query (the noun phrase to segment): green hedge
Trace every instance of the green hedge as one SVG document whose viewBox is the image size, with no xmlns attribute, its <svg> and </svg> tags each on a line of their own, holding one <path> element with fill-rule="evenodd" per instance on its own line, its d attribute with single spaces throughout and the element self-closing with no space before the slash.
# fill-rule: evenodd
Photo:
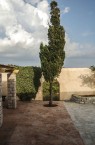
<svg viewBox="0 0 95 145">
<path fill-rule="evenodd" d="M 56 79 L 53 83 L 53 87 L 52 92 L 54 102 L 55 101 L 59 101 L 60 100 L 59 96 L 60 98 L 59 93 L 59 84 Z M 43 100 L 45 101 L 49 101 L 49 83 L 45 81 L 43 84 Z"/>
<path fill-rule="evenodd" d="M 16 82 L 17 86 L 17 94 L 20 99 L 20 100 L 24 101 L 28 101 L 32 99 L 33 98 L 35 98 L 37 92 L 40 85 L 41 69 L 38 67 L 30 67 L 32 66 L 22 67 L 20 66 L 15 68 L 19 69 L 19 73 L 17 75 L 17 84 Z"/>
<path fill-rule="evenodd" d="M 16 69 L 19 69 L 19 73 L 17 75 L 16 88 L 17 86 L 17 96 L 18 96 L 20 100 L 25 101 L 30 101 L 31 99 L 36 97 L 36 93 L 38 92 L 38 89 L 40 85 L 41 72 L 41 68 L 39 67 L 34 67 L 30 66 L 24 67 L 20 66 L 16 66 Z M 57 101 L 58 99 L 59 101 L 59 83 L 55 80 L 53 84 L 53 100 Z M 43 99 L 44 101 L 48 101 L 49 99 L 49 83 L 45 82 L 43 84 Z"/>
</svg>

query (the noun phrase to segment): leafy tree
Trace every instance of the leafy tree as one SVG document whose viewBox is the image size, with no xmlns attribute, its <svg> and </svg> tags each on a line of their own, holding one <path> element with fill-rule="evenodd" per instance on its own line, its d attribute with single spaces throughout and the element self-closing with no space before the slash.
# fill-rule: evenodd
<svg viewBox="0 0 95 145">
<path fill-rule="evenodd" d="M 59 73 L 60 73 L 62 68 L 64 64 L 65 54 L 64 48 L 65 44 L 65 31 L 63 27 L 63 26 L 60 25 L 60 11 L 58 7 L 57 6 L 57 2 L 53 0 L 50 4 L 51 10 L 50 15 L 51 15 L 49 27 L 48 32 L 48 45 L 43 45 L 43 43 L 41 43 L 40 48 L 40 54 L 41 66 L 44 77 L 47 82 L 49 82 L 49 93 L 50 91 L 49 105 L 52 106 L 52 85 L 55 78 L 58 77 Z"/>
</svg>

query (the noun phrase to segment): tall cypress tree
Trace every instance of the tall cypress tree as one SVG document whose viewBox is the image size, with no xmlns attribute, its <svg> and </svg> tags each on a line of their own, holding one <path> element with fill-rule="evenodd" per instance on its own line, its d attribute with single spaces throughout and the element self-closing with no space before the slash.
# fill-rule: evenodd
<svg viewBox="0 0 95 145">
<path fill-rule="evenodd" d="M 49 89 L 50 94 L 49 105 L 52 106 L 52 85 L 55 78 L 59 75 L 64 64 L 65 54 L 64 48 L 65 44 L 65 31 L 63 27 L 63 26 L 60 25 L 60 11 L 58 7 L 57 6 L 57 2 L 53 0 L 50 4 L 51 10 L 50 15 L 51 15 L 49 28 L 48 31 L 48 45 L 45 45 L 44 47 L 43 43 L 41 43 L 40 48 L 40 54 L 39 54 L 40 56 L 41 66 L 44 77 L 47 82 L 49 82 L 50 86 L 50 91 Z"/>
</svg>

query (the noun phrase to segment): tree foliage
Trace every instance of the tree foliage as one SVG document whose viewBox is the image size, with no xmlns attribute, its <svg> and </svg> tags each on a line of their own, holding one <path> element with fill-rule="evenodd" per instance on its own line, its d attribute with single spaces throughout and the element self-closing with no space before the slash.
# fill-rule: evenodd
<svg viewBox="0 0 95 145">
<path fill-rule="evenodd" d="M 40 54 L 41 66 L 44 77 L 46 81 L 50 83 L 50 104 L 52 104 L 52 84 L 55 78 L 58 77 L 59 73 L 60 73 L 62 68 L 64 64 L 65 54 L 64 48 L 65 44 L 65 31 L 63 27 L 63 26 L 60 25 L 60 11 L 58 7 L 57 8 L 57 3 L 56 1 L 52 1 L 50 4 L 51 10 L 50 15 L 51 15 L 49 27 L 48 32 L 48 45 L 43 45 L 43 43 L 41 43 L 40 48 Z"/>
<path fill-rule="evenodd" d="M 54 80 L 52 87 L 52 100 L 55 101 L 59 101 L 60 97 L 59 99 L 60 96 L 59 95 L 59 84 L 57 80 Z M 46 80 L 43 84 L 43 100 L 45 101 L 49 101 L 49 93 L 50 95 L 49 90 L 49 82 L 46 82 Z"/>
</svg>

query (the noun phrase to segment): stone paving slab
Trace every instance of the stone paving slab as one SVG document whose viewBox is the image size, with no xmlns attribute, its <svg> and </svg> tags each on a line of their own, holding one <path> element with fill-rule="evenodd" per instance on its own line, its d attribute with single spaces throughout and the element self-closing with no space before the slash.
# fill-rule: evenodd
<svg viewBox="0 0 95 145">
<path fill-rule="evenodd" d="M 64 104 L 68 111 L 77 129 L 79 130 L 80 134 L 84 141 L 86 145 L 95 145 L 95 104 L 91 104 L 87 103 L 88 104 L 82 104 L 70 102 L 64 102 Z"/>
<path fill-rule="evenodd" d="M 4 121 L 3 125 L 0 129 L 0 145 L 84 145 L 82 138 L 81 138 L 79 133 L 76 129 L 66 109 L 63 104 L 63 102 L 57 102 L 55 103 L 59 105 L 56 107 L 44 107 L 44 104 L 47 102 L 39 101 L 34 101 L 30 103 L 28 102 L 26 103 L 18 101 L 18 108 L 16 109 L 4 109 Z"/>
</svg>

